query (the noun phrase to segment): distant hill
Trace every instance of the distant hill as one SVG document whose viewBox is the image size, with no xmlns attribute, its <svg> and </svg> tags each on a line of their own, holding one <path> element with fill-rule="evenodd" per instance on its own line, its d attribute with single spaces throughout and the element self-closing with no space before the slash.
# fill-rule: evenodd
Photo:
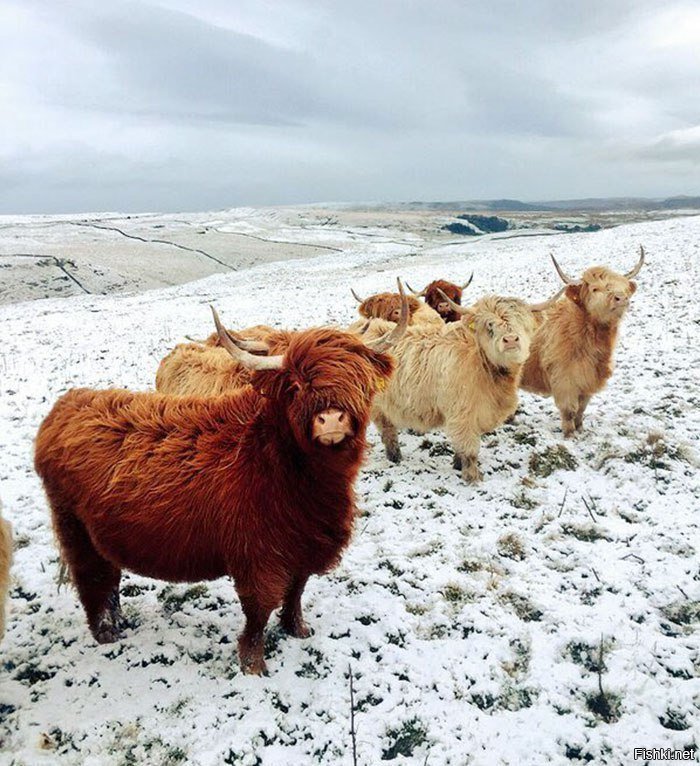
<svg viewBox="0 0 700 766">
<path fill-rule="evenodd" d="M 667 198 L 642 198 L 630 197 L 608 198 L 593 198 L 524 202 L 519 200 L 511 199 L 452 201 L 417 201 L 405 203 L 398 203 L 397 207 L 415 210 L 429 210 L 513 212 L 582 211 L 637 211 L 687 209 L 700 209 L 700 196 L 676 196 Z"/>
</svg>

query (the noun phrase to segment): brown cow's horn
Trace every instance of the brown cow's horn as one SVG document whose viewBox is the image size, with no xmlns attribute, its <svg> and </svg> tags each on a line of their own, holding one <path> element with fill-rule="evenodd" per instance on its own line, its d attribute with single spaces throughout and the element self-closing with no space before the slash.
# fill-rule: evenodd
<svg viewBox="0 0 700 766">
<path fill-rule="evenodd" d="M 188 335 L 183 336 L 190 342 L 204 347 L 206 341 L 198 339 L 192 337 Z"/>
<path fill-rule="evenodd" d="M 410 286 L 408 282 L 406 282 L 406 286 L 413 295 L 417 297 L 424 297 L 426 294 L 426 288 L 419 292 L 416 291 Z"/>
<path fill-rule="evenodd" d="M 536 312 L 543 311 L 551 307 L 562 295 L 565 291 L 567 287 L 563 287 L 553 296 L 549 299 L 543 302 L 536 304 L 529 304 L 530 311 Z"/>
<path fill-rule="evenodd" d="M 553 254 L 549 253 L 552 260 L 556 270 L 563 282 L 567 284 L 579 284 L 581 280 L 576 280 L 565 274 L 559 265 L 555 258 Z"/>
<path fill-rule="evenodd" d="M 363 304 L 363 299 L 360 298 L 354 290 L 354 289 L 351 288 L 351 292 L 356 301 L 361 304 L 362 302 Z"/>
<path fill-rule="evenodd" d="M 402 286 L 401 280 L 397 277 L 398 290 L 401 297 L 401 312 L 399 321 L 394 329 L 380 338 L 373 341 L 367 341 L 365 344 L 375 351 L 383 352 L 388 350 L 398 342 L 403 336 L 407 329 L 410 315 L 408 301 Z"/>
<path fill-rule="evenodd" d="M 465 290 L 471 283 L 473 279 L 474 273 L 473 275 L 473 271 L 470 277 L 466 283 L 460 286 L 459 286 L 461 290 Z"/>
<path fill-rule="evenodd" d="M 456 303 L 452 300 L 439 288 L 437 288 L 439 293 L 442 297 L 454 311 L 461 315 L 466 315 L 469 311 L 469 309 L 461 306 L 461 305 Z"/>
<path fill-rule="evenodd" d="M 642 245 L 640 245 L 640 254 L 638 262 L 632 270 L 628 272 L 624 275 L 626 278 L 631 279 L 635 277 L 639 272 L 644 264 L 645 260 L 645 253 L 644 249 Z"/>
<path fill-rule="evenodd" d="M 212 311 L 215 323 L 221 344 L 235 360 L 248 369 L 255 370 L 281 369 L 283 360 L 283 355 L 269 356 L 256 356 L 240 348 L 234 343 L 221 322 L 215 307 L 211 306 Z"/>
</svg>

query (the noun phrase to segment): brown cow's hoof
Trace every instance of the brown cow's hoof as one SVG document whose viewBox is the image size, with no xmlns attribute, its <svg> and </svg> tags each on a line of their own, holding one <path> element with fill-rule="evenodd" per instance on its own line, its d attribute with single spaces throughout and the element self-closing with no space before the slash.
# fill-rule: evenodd
<svg viewBox="0 0 700 766">
<path fill-rule="evenodd" d="M 123 635 L 119 629 L 112 624 L 102 623 L 96 630 L 92 631 L 94 639 L 100 644 L 106 644 L 113 643 L 121 639 Z"/>
<path fill-rule="evenodd" d="M 458 471 L 462 471 L 462 458 L 457 454 L 455 454 L 453 458 L 453 468 Z"/>
<path fill-rule="evenodd" d="M 240 657 L 240 662 L 242 673 L 249 675 L 267 675 L 267 667 L 263 657 L 247 656 L 249 657 Z"/>
<path fill-rule="evenodd" d="M 401 462 L 402 456 L 400 448 L 396 447 L 397 448 L 387 448 L 386 453 L 387 459 L 391 462 L 397 464 Z"/>
<path fill-rule="evenodd" d="M 295 622 L 281 620 L 281 627 L 289 636 L 302 639 L 307 638 L 313 635 L 313 631 L 303 621 Z"/>
</svg>

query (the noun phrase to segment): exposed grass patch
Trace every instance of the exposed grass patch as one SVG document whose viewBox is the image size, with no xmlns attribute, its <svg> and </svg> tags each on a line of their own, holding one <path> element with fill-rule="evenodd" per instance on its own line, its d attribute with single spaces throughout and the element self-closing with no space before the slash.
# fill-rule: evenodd
<svg viewBox="0 0 700 766">
<path fill-rule="evenodd" d="M 524 544 L 521 537 L 513 532 L 502 535 L 497 541 L 497 549 L 500 555 L 515 560 L 524 560 L 527 555 Z"/>
<path fill-rule="evenodd" d="M 544 613 L 538 608 L 526 597 L 511 591 L 507 591 L 501 594 L 499 601 L 511 607 L 517 616 L 522 620 L 527 622 L 532 621 L 540 621 Z"/>
<path fill-rule="evenodd" d="M 577 460 L 568 450 L 564 445 L 549 446 L 540 452 L 533 452 L 529 461 L 529 469 L 532 474 L 544 478 L 549 476 L 557 470 L 575 470 L 578 464 Z"/>
<path fill-rule="evenodd" d="M 456 568 L 458 572 L 468 573 L 472 573 L 483 570 L 485 568 L 485 564 L 477 559 L 473 558 L 467 558 L 462 561 Z"/>
<path fill-rule="evenodd" d="M 666 635 L 677 635 L 679 632 L 685 634 L 692 633 L 700 622 L 700 601 L 679 601 L 667 605 L 660 610 L 667 619 L 681 630 L 674 630 L 669 624 L 661 625 Z"/>
<path fill-rule="evenodd" d="M 382 751 L 381 760 L 393 760 L 400 756 L 408 757 L 412 756 L 415 750 L 427 741 L 427 727 L 417 718 L 413 718 L 403 723 L 398 729 L 391 729 L 387 730 L 386 735 L 390 741 L 390 745 Z"/>
<path fill-rule="evenodd" d="M 430 457 L 443 456 L 448 456 L 454 454 L 452 449 L 447 442 L 440 442 L 435 444 L 430 448 L 429 453 Z"/>
<path fill-rule="evenodd" d="M 621 697 L 617 693 L 598 691 L 586 695 L 586 707 L 593 713 L 607 723 L 612 723 L 618 720 L 620 715 Z"/>
<path fill-rule="evenodd" d="M 666 713 L 659 717 L 659 721 L 662 726 L 667 729 L 679 731 L 684 731 L 690 728 L 686 715 L 680 711 L 667 709 Z"/>
<path fill-rule="evenodd" d="M 517 443 L 523 445 L 535 446 L 537 443 L 537 438 L 534 433 L 516 432 L 512 435 L 513 440 Z"/>
<path fill-rule="evenodd" d="M 187 588 L 183 591 L 179 587 L 172 585 L 168 585 L 158 594 L 158 598 L 161 602 L 164 610 L 168 616 L 182 610 L 184 603 L 208 596 L 208 587 L 204 584 L 197 584 Z"/>
<path fill-rule="evenodd" d="M 593 523 L 588 523 L 580 524 L 568 522 L 561 523 L 562 532 L 570 535 L 583 542 L 595 542 L 599 540 L 606 540 L 610 541 L 610 539 L 600 527 Z"/>
<path fill-rule="evenodd" d="M 593 645 L 580 641 L 572 641 L 566 647 L 565 652 L 573 662 L 581 666 L 590 672 L 599 673 L 605 672 L 607 668 L 600 650 L 600 645 Z M 612 647 L 612 642 L 608 641 L 603 643 L 603 653 Z"/>
<path fill-rule="evenodd" d="M 454 604 L 461 604 L 473 600 L 473 594 L 466 590 L 456 583 L 449 583 L 440 591 L 447 602 Z"/>
<path fill-rule="evenodd" d="M 652 469 L 671 470 L 671 461 L 684 461 L 685 457 L 682 450 L 676 445 L 668 443 L 664 435 L 658 432 L 650 432 L 644 443 L 624 457 L 625 462 L 632 463 L 640 463 Z"/>
<path fill-rule="evenodd" d="M 513 507 L 526 510 L 531 510 L 537 507 L 538 503 L 529 496 L 524 489 L 522 489 L 510 499 L 510 503 Z"/>
</svg>

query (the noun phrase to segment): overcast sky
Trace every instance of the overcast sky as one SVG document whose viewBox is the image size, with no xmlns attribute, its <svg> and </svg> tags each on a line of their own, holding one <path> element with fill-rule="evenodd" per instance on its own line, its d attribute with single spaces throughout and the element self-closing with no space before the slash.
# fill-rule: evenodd
<svg viewBox="0 0 700 766">
<path fill-rule="evenodd" d="M 449 200 L 510 197 L 528 200 L 601 196 L 663 196 L 700 193 L 700 2 L 641 0 L 331 0 L 91 0 L 1 0 L 0 15 L 0 213 L 36 212 L 202 210 L 244 205 L 287 204 L 318 201 Z"/>
</svg>

